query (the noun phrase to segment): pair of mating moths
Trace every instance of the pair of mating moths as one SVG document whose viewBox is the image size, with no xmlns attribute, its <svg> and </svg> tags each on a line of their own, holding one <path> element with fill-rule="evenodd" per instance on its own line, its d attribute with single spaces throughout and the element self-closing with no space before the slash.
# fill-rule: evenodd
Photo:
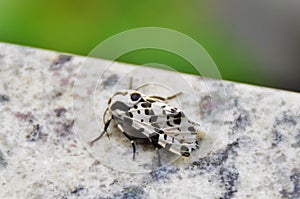
<svg viewBox="0 0 300 199">
<path fill-rule="evenodd" d="M 117 126 L 124 136 L 130 140 L 133 150 L 133 159 L 135 159 L 136 150 L 135 139 L 146 139 L 157 149 L 162 148 L 163 147 L 171 152 L 181 156 L 189 157 L 192 151 L 198 148 L 198 141 L 203 138 L 203 134 L 199 129 L 200 125 L 188 119 L 183 111 L 167 104 L 167 100 L 174 98 L 182 93 L 179 93 L 166 98 L 159 96 L 146 96 L 137 90 L 123 90 L 115 93 L 108 101 L 108 106 L 103 114 L 104 130 L 99 136 L 90 142 L 91 145 L 98 140 L 105 134 L 112 120 L 116 122 Z M 108 113 L 108 119 L 105 118 Z"/>
</svg>

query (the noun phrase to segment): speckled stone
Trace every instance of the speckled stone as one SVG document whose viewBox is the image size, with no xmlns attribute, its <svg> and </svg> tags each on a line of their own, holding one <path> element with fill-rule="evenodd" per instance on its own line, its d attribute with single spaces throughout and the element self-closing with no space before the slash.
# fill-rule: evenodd
<svg viewBox="0 0 300 199">
<path fill-rule="evenodd" d="M 81 127 L 76 113 L 78 107 L 73 107 L 74 100 L 80 100 L 93 95 L 93 88 L 86 82 L 86 91 L 74 93 L 73 88 L 77 81 L 81 81 L 86 77 L 82 74 L 77 75 L 79 67 L 87 63 L 84 57 L 7 44 L 0 42 L 0 198 L 199 198 L 300 198 L 300 95 L 296 93 L 260 87 L 181 74 L 189 83 L 195 92 L 197 104 L 191 102 L 189 97 L 182 97 L 181 108 L 191 115 L 196 111 L 195 107 L 199 107 L 199 112 L 192 116 L 196 121 L 199 117 L 203 125 L 207 130 L 207 136 L 200 149 L 203 153 L 196 153 L 190 158 L 178 160 L 171 164 L 149 172 L 132 173 L 119 171 L 106 166 L 104 159 L 95 159 L 82 136 L 87 134 L 87 139 L 97 136 L 97 132 L 88 133 L 89 128 L 101 129 L 104 125 L 90 122 Z M 136 69 L 135 66 L 117 63 L 116 67 L 110 67 L 108 72 L 103 77 L 98 89 L 102 92 L 97 98 L 99 102 L 96 107 L 102 107 L 101 103 L 105 104 L 110 93 L 116 84 L 125 89 L 126 80 L 118 84 L 119 79 L 126 70 Z M 171 82 L 176 73 L 137 67 L 135 86 L 159 76 Z M 134 168 L 129 148 L 129 155 L 123 155 L 128 168 Z M 92 59 L 101 68 L 105 61 Z M 102 152 L 113 159 L 113 153 L 103 150 Z M 183 83 L 175 81 L 174 88 Z M 103 109 L 99 109 L 99 118 Z M 144 146 L 138 146 L 140 152 Z M 142 72 L 147 70 L 152 72 Z"/>
</svg>

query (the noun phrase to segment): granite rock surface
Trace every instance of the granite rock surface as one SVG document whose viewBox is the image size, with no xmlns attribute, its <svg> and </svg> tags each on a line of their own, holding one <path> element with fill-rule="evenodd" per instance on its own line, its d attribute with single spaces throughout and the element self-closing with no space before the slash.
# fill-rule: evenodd
<svg viewBox="0 0 300 199">
<path fill-rule="evenodd" d="M 176 79 L 177 73 L 117 63 L 104 70 L 107 61 L 77 56 L 8 44 L 0 43 L 0 198 L 183 198 L 300 198 L 300 94 L 284 91 L 182 74 L 178 78 L 183 78 L 187 85 Z M 101 117 L 109 96 L 115 90 L 126 87 L 128 77 L 133 75 L 135 85 L 156 80 L 174 90 L 185 92 L 176 103 L 194 119 L 202 124 L 208 135 L 198 151 L 189 158 L 179 158 L 175 161 L 153 169 L 140 168 L 139 157 L 155 154 L 155 150 L 149 148 L 147 153 L 143 153 L 143 144 L 138 145 L 137 161 L 132 160 L 130 144 L 120 160 L 118 149 L 102 148 L 100 143 L 93 148 L 87 145 L 87 141 L 98 135 L 103 126 Z M 97 85 L 80 67 L 95 64 L 103 73 Z M 105 138 L 101 141 L 113 146 L 123 140 L 115 140 L 118 136 L 113 137 L 109 140 Z M 152 88 L 153 92 L 167 94 L 172 91 L 160 88 Z M 99 74 L 95 73 L 93 77 L 99 79 Z M 131 75 L 127 75 L 126 71 L 132 71 Z M 149 163 L 152 159 L 144 159 Z"/>
</svg>

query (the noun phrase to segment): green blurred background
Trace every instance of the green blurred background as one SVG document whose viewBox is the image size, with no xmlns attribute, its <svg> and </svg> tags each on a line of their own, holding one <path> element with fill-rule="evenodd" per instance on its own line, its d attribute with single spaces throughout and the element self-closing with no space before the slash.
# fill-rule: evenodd
<svg viewBox="0 0 300 199">
<path fill-rule="evenodd" d="M 87 55 L 97 44 L 113 35 L 126 30 L 139 27 L 151 26 L 169 28 L 184 33 L 199 42 L 211 56 L 220 70 L 223 79 L 267 86 L 297 90 L 298 89 L 280 84 L 278 78 L 267 65 L 258 55 L 256 47 L 251 45 L 251 40 L 247 40 L 242 34 L 237 34 L 229 18 L 226 22 L 222 18 L 227 15 L 219 1 L 193 1 L 173 0 L 157 1 L 159 0 L 143 1 L 134 0 L 128 1 L 100 1 L 94 0 L 86 1 L 70 0 L 60 1 L 54 0 L 50 1 L 34 0 L 0 0 L 0 41 L 66 52 L 83 55 Z M 120 57 L 118 61 L 137 64 L 151 63 L 159 63 L 171 66 L 179 71 L 187 73 L 194 73 L 195 71 L 185 60 L 171 53 L 152 49 L 135 51 Z"/>
</svg>

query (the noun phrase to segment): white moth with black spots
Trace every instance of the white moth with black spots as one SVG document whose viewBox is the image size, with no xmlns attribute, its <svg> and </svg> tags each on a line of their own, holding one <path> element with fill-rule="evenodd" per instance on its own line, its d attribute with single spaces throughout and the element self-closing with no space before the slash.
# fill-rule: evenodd
<svg viewBox="0 0 300 199">
<path fill-rule="evenodd" d="M 147 139 L 156 148 L 154 149 L 164 148 L 175 154 L 186 157 L 190 156 L 191 152 L 199 147 L 198 142 L 200 140 L 204 137 L 199 124 L 188 119 L 184 112 L 175 107 L 168 105 L 167 101 L 179 95 L 180 93 L 166 98 L 158 96 L 147 96 L 143 94 L 137 90 L 125 90 L 117 92 L 109 99 L 108 104 L 103 116 L 104 128 L 103 132 L 96 138 L 90 142 L 91 145 L 102 137 L 106 133 L 111 121 L 115 121 L 122 134 L 130 140 L 133 148 L 133 159 L 135 159 L 136 150 L 135 139 Z"/>
</svg>

